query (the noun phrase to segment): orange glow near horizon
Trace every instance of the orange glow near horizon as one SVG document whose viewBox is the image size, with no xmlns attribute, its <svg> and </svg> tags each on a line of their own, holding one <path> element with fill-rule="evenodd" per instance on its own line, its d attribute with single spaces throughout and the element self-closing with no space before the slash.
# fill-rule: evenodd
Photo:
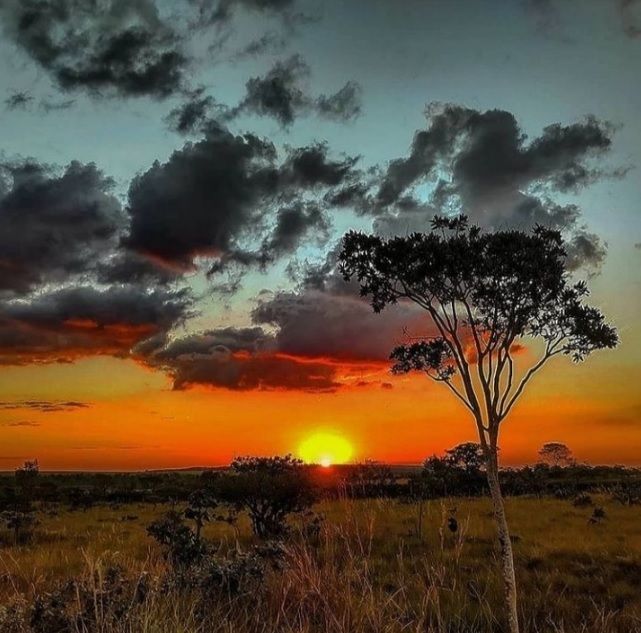
<svg viewBox="0 0 641 633">
<path fill-rule="evenodd" d="M 132 361 L 98 357 L 71 364 L 4 368 L 0 392 L 0 404 L 34 401 L 82 401 L 88 406 L 65 410 L 44 412 L 35 408 L 0 407 L 0 471 L 14 468 L 27 459 L 38 458 L 43 470 L 136 470 L 223 465 L 238 455 L 271 455 L 293 453 L 306 461 L 320 463 L 357 462 L 370 459 L 391 463 L 418 463 L 463 441 L 476 441 L 474 425 L 465 409 L 442 387 L 419 375 L 391 377 L 386 369 L 365 373 L 349 386 L 329 394 L 297 391 L 243 391 L 196 389 L 173 391 L 167 375 L 139 367 Z M 579 461 L 641 465 L 641 425 L 637 422 L 641 407 L 638 394 L 620 379 L 620 359 L 614 354 L 602 354 L 575 368 L 560 358 L 534 382 L 503 427 L 501 439 L 501 459 L 507 465 L 536 462 L 539 446 L 548 441 L 561 441 L 569 445 Z"/>
</svg>

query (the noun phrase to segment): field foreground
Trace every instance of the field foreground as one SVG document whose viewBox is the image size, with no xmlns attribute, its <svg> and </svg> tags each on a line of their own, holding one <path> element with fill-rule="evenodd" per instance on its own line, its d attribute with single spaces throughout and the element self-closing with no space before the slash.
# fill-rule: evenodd
<svg viewBox="0 0 641 633">
<path fill-rule="evenodd" d="M 332 632 L 493 632 L 502 630 L 502 589 L 496 560 L 492 519 L 488 499 L 457 499 L 410 504 L 389 500 L 344 500 L 325 502 L 314 508 L 323 521 L 300 518 L 292 523 L 292 532 L 262 571 L 245 564 L 256 542 L 243 516 L 235 527 L 218 521 L 204 526 L 205 538 L 216 546 L 224 563 L 215 570 L 227 580 L 206 592 L 177 581 L 159 545 L 147 535 L 146 527 L 167 510 L 167 505 L 131 504 L 116 507 L 98 506 L 82 512 L 40 508 L 38 529 L 31 544 L 16 546 L 6 542 L 0 546 L 0 628 L 1 633 L 68 633 L 70 624 L 59 613 L 78 613 L 74 630 L 105 633 Z M 513 534 L 524 632 L 630 633 L 641 630 L 641 512 L 639 507 L 625 507 L 603 498 L 593 500 L 606 511 L 604 520 L 589 522 L 594 508 L 574 507 L 569 501 L 520 497 L 507 500 Z M 449 518 L 456 517 L 456 532 L 448 527 Z"/>
</svg>

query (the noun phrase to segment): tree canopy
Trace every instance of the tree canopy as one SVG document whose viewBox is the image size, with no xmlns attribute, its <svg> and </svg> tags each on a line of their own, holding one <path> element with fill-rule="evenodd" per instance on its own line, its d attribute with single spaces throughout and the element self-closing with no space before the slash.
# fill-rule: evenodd
<svg viewBox="0 0 641 633">
<path fill-rule="evenodd" d="M 538 226 L 528 233 L 516 230 L 484 232 L 474 225 L 470 227 L 465 216 L 450 218 L 436 216 L 430 232 L 388 239 L 353 231 L 346 234 L 339 258 L 339 269 L 347 281 L 355 277 L 376 312 L 400 301 L 413 301 L 428 312 L 433 326 L 427 335 L 393 350 L 394 373 L 422 370 L 432 379 L 446 384 L 474 415 L 478 424 L 492 435 L 515 404 L 529 380 L 553 356 L 566 355 L 576 362 L 583 361 L 593 350 L 616 347 L 618 340 L 616 332 L 598 309 L 583 302 L 589 291 L 584 282 L 572 280 L 567 269 L 563 238 L 558 231 Z M 540 339 L 544 348 L 540 357 L 518 377 L 514 357 L 524 349 L 524 339 Z"/>
</svg>

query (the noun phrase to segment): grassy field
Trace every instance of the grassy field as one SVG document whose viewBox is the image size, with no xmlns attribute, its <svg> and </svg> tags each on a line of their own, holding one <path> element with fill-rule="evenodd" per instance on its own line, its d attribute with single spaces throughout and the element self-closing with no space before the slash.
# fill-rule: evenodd
<svg viewBox="0 0 641 633">
<path fill-rule="evenodd" d="M 319 536 L 305 537 L 302 523 L 294 521 L 292 535 L 285 543 L 282 565 L 270 571 L 257 588 L 211 599 L 206 605 L 184 590 L 175 590 L 163 580 L 169 571 L 160 549 L 147 535 L 146 526 L 166 510 L 166 506 L 128 505 L 117 508 L 95 507 L 86 511 L 40 511 L 38 529 L 32 544 L 0 546 L 0 602 L 5 605 L 3 631 L 21 631 L 18 615 L 26 613 L 36 596 L 52 590 L 71 577 L 83 577 L 96 584 L 111 565 L 121 567 L 126 575 L 159 588 L 118 618 L 108 617 L 105 607 L 96 605 L 95 631 L 186 633 L 270 631 L 297 632 L 331 631 L 336 633 L 380 631 L 500 632 L 502 619 L 501 594 L 489 501 L 485 499 L 425 501 L 421 535 L 417 533 L 418 506 L 385 500 L 323 502 L 315 510 L 325 516 Z M 598 524 L 589 523 L 592 507 L 576 508 L 569 501 L 515 497 L 507 501 L 514 540 L 524 631 L 630 633 L 641 630 L 641 507 L 625 507 L 602 498 L 594 501 L 605 509 L 606 518 Z M 236 528 L 217 522 L 206 527 L 206 537 L 223 549 L 247 550 L 254 542 L 247 522 L 242 516 Z M 454 534 L 447 527 L 447 519 L 454 513 L 460 528 Z"/>
</svg>

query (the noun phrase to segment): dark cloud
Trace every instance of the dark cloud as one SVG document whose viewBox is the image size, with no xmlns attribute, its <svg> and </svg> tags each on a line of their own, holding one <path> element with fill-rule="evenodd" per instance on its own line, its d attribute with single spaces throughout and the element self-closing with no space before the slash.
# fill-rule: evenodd
<svg viewBox="0 0 641 633">
<path fill-rule="evenodd" d="M 328 189 L 354 177 L 356 159 L 330 160 L 327 146 L 318 144 L 291 150 L 283 162 L 279 163 L 275 148 L 270 142 L 252 135 L 236 136 L 220 126 L 212 125 L 201 141 L 187 144 L 180 150 L 174 152 L 165 164 L 157 163 L 132 181 L 129 191 L 128 212 L 131 220 L 130 233 L 124 242 L 127 247 L 168 267 L 183 272 L 192 268 L 196 257 L 203 256 L 213 260 L 209 273 L 214 274 L 233 264 L 244 267 L 258 265 L 296 248 L 295 239 L 307 237 L 309 228 L 315 227 L 324 232 L 328 223 L 319 201 L 306 200 L 306 196 L 320 188 Z M 265 247 L 273 247 L 274 252 L 265 252 Z"/>
<path fill-rule="evenodd" d="M 407 333 L 424 334 L 424 314 L 417 308 L 408 304 L 401 304 L 378 315 L 373 313 L 369 304 L 345 290 L 340 294 L 327 290 L 305 289 L 299 292 L 281 292 L 268 299 L 262 300 L 252 313 L 254 323 L 276 327 L 275 341 L 279 351 L 296 357 L 327 358 L 348 362 L 387 361 L 391 349 L 403 341 Z"/>
<path fill-rule="evenodd" d="M 334 187 L 341 185 L 357 175 L 354 171 L 355 166 L 359 159 L 358 157 L 347 157 L 340 161 L 331 161 L 328 156 L 329 149 L 326 143 L 317 143 L 312 145 L 291 150 L 282 170 L 284 182 L 306 188 L 319 186 Z"/>
<path fill-rule="evenodd" d="M 331 391 L 339 387 L 335 380 L 336 368 L 325 362 L 290 357 L 277 353 L 273 338 L 260 328 L 225 328 L 193 335 L 168 342 L 153 349 L 137 350 L 145 353 L 139 358 L 151 366 L 162 369 L 172 376 L 175 390 L 185 389 L 197 385 L 230 389 L 234 390 L 277 389 L 312 391 Z"/>
<path fill-rule="evenodd" d="M 188 0 L 192 5 L 198 9 L 199 15 L 199 19 L 208 22 L 221 22 L 228 21 L 232 16 L 235 10 L 240 7 L 252 11 L 269 14 L 288 14 L 295 4 L 297 0 Z"/>
<path fill-rule="evenodd" d="M 577 11 L 580 11 L 585 6 L 589 8 L 590 3 L 585 0 L 576 0 L 572 3 L 565 0 L 523 0 L 523 5 L 534 20 L 537 28 L 543 33 L 547 35 L 560 33 Z M 641 0 L 611 0 L 601 3 L 604 7 L 617 13 L 619 18 L 623 33 L 630 38 L 637 38 L 641 36 Z M 569 13 L 563 14 L 569 9 Z"/>
<path fill-rule="evenodd" d="M 624 33 L 629 37 L 633 38 L 637 38 L 641 37 L 641 2 L 638 0 L 619 0 L 619 5 Z"/>
<path fill-rule="evenodd" d="M 47 292 L 41 292 L 24 299 L 9 300 L 0 304 L 0 364 L 21 364 L 37 362 L 71 361 L 83 356 L 92 355 L 127 356 L 131 348 L 142 341 L 167 331 L 190 315 L 191 297 L 187 291 L 162 289 L 148 290 L 135 286 L 114 286 L 101 291 L 89 285 Z"/>
<path fill-rule="evenodd" d="M 572 270 L 584 267 L 593 270 L 599 270 L 607 255 L 607 246 L 603 244 L 598 236 L 583 230 L 579 230 L 573 234 L 566 244 L 566 248 L 568 255 L 568 267 Z"/>
<path fill-rule="evenodd" d="M 211 96 L 205 94 L 204 88 L 199 88 L 189 92 L 188 91 L 186 100 L 170 112 L 166 120 L 169 128 L 181 134 L 187 134 L 205 131 L 210 124 L 211 120 L 214 115 L 224 113 L 224 108 Z"/>
<path fill-rule="evenodd" d="M 590 116 L 580 122 L 567 125 L 555 124 L 546 127 L 539 136 L 529 141 L 512 113 L 500 110 L 480 111 L 456 105 L 437 105 L 428 107 L 428 127 L 415 133 L 409 156 L 391 161 L 367 210 L 378 216 L 379 227 L 384 233 L 390 226 L 414 228 L 420 219 L 420 208 L 426 210 L 425 223 L 434 212 L 464 212 L 476 223 L 487 228 L 509 228 L 528 229 L 538 223 L 571 233 L 577 230 L 575 256 L 583 252 L 586 264 L 598 264 L 604 251 L 596 236 L 579 229 L 580 209 L 574 204 L 560 205 L 552 200 L 554 193 L 573 193 L 602 178 L 620 175 L 620 171 L 608 172 L 594 165 L 594 159 L 602 156 L 611 149 L 613 127 Z M 429 188 L 429 203 L 419 201 L 427 196 L 422 187 Z"/>
<path fill-rule="evenodd" d="M 243 112 L 248 112 L 261 116 L 268 116 L 274 118 L 284 127 L 290 126 L 297 117 L 315 113 L 324 118 L 342 121 L 352 120 L 361 114 L 361 89 L 359 84 L 353 81 L 349 82 L 335 94 L 315 97 L 311 94 L 309 83 L 311 72 L 307 63 L 298 55 L 293 55 L 287 59 L 276 62 L 266 75 L 250 78 L 246 84 L 246 95 L 239 105 L 228 114 L 232 118 Z"/>
<path fill-rule="evenodd" d="M 77 401 L 61 401 L 39 400 L 23 400 L 21 401 L 6 401 L 0 402 L 0 409 L 5 410 L 31 410 L 43 413 L 48 413 L 70 411 L 87 408 L 91 406 L 89 403 Z"/>
<path fill-rule="evenodd" d="M 174 152 L 166 163 L 155 163 L 150 169 L 134 179 L 130 186 L 128 210 L 131 220 L 130 234 L 126 242 L 130 248 L 165 261 L 169 265 L 185 269 L 192 266 L 194 257 L 198 255 L 218 256 L 234 249 L 235 243 L 249 227 L 260 223 L 261 203 L 277 188 L 278 174 L 274 166 L 275 150 L 272 144 L 252 135 L 236 136 L 221 128 L 215 128 L 202 141 L 187 144 L 180 150 Z"/>
<path fill-rule="evenodd" d="M 56 100 L 46 98 L 40 101 L 40 108 L 46 113 L 55 112 L 69 109 L 74 105 L 75 101 L 74 99 Z"/>
<path fill-rule="evenodd" d="M 99 262 L 95 270 L 96 280 L 105 285 L 117 284 L 138 284 L 142 286 L 152 286 L 156 284 L 164 285 L 181 280 L 181 271 L 166 265 L 161 261 L 127 250 L 119 250 L 106 260 Z"/>
<path fill-rule="evenodd" d="M 66 280 L 70 275 L 85 274 L 94 268 L 98 261 L 114 246 L 125 219 L 120 204 L 111 191 L 113 182 L 92 164 L 86 165 L 76 162 L 71 163 L 62 173 L 57 173 L 42 165 L 30 162 L 0 165 L 0 289 L 24 292 L 34 285 L 42 282 Z"/>
<path fill-rule="evenodd" d="M 305 63 L 299 55 L 294 55 L 285 60 L 277 62 L 264 77 L 252 77 L 246 84 L 246 95 L 236 110 L 240 112 L 247 111 L 260 116 L 269 116 L 279 121 L 282 126 L 290 126 L 296 117 L 310 110 L 311 104 L 306 84 L 310 74 L 309 66 Z"/>
<path fill-rule="evenodd" d="M 42 425 L 38 422 L 29 420 L 21 420 L 17 421 L 3 422 L 1 426 L 12 427 L 38 427 Z"/>
<path fill-rule="evenodd" d="M 338 91 L 332 95 L 322 95 L 316 99 L 316 107 L 319 114 L 328 119 L 340 121 L 348 121 L 357 118 L 362 113 L 362 88 L 356 81 L 349 81 Z"/>
<path fill-rule="evenodd" d="M 245 46 L 236 52 L 233 56 L 232 60 L 240 60 L 257 57 L 271 53 L 279 52 L 286 48 L 287 44 L 287 40 L 283 34 L 272 31 L 269 31 L 260 37 L 251 41 Z"/>
<path fill-rule="evenodd" d="M 15 92 L 7 97 L 5 100 L 5 105 L 7 109 L 11 111 L 16 110 L 24 110 L 28 108 L 33 101 L 33 96 L 27 92 L 19 91 L 20 92 Z"/>
<path fill-rule="evenodd" d="M 303 240 L 308 236 L 320 244 L 326 242 L 329 237 L 330 224 L 329 219 L 323 209 L 315 203 L 303 203 L 299 202 L 290 206 L 284 207 L 279 210 L 276 217 L 276 224 L 263 245 L 263 251 L 267 256 L 276 257 L 295 251 Z"/>
<path fill-rule="evenodd" d="M 182 86 L 187 60 L 182 51 L 178 35 L 162 18 L 153 0 L 108 0 L 99 3 L 76 0 L 5 0 L 0 9 L 6 32 L 30 57 L 49 73 L 63 90 L 86 90 L 93 93 L 126 96 L 148 96 L 162 98 L 178 91 Z"/>
</svg>

